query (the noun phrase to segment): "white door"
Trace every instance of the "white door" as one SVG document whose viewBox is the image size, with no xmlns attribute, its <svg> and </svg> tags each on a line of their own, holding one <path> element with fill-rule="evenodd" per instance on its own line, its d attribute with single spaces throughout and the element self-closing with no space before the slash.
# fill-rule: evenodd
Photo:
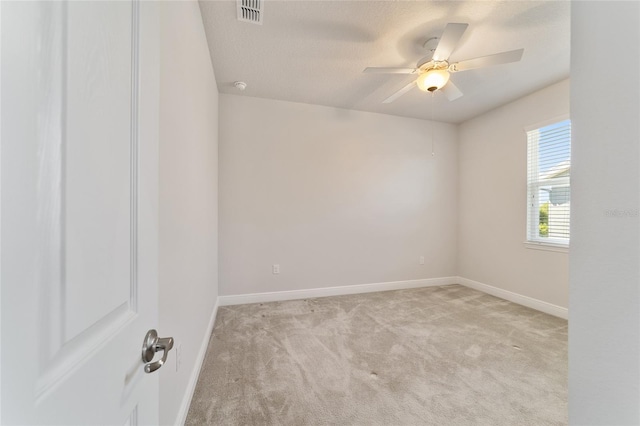
<svg viewBox="0 0 640 426">
<path fill-rule="evenodd" d="M 1 2 L 1 219 L 1 424 L 83 424 L 132 425 L 158 423 L 158 373 L 146 374 L 140 352 L 146 332 L 157 326 L 157 229 L 158 33 L 157 12 L 152 2 Z"/>
</svg>

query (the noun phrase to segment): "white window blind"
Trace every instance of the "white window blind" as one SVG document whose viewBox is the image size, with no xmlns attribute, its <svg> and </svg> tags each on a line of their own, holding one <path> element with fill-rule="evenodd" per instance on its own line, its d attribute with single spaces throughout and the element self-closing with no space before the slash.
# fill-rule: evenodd
<svg viewBox="0 0 640 426">
<path fill-rule="evenodd" d="M 528 154 L 528 197 L 527 240 L 531 242 L 568 245 L 570 236 L 570 181 L 571 127 L 570 120 L 565 120 L 556 123 L 535 129 L 527 132 Z"/>
</svg>

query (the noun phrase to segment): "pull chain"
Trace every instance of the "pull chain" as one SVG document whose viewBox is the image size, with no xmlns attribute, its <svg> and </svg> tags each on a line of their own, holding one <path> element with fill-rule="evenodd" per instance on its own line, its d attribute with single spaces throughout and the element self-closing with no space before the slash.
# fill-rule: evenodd
<svg viewBox="0 0 640 426">
<path fill-rule="evenodd" d="M 431 132 L 432 152 L 432 157 L 435 156 L 435 152 L 434 131 L 434 92 L 436 91 L 432 91 L 431 94 Z"/>
</svg>

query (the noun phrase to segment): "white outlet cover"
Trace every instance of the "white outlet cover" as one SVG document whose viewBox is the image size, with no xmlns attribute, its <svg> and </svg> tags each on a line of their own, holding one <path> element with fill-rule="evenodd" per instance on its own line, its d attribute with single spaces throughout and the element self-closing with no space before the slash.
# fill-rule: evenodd
<svg viewBox="0 0 640 426">
<path fill-rule="evenodd" d="M 272 267 L 272 273 L 275 274 L 279 274 L 280 272 L 280 265 L 278 264 L 273 264 Z"/>
</svg>

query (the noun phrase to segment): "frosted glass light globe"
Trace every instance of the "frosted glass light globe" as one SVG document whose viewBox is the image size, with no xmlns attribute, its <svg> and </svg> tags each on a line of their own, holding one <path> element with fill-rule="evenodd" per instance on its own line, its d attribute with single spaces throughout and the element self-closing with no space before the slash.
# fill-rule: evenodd
<svg viewBox="0 0 640 426">
<path fill-rule="evenodd" d="M 434 69 L 425 72 L 418 77 L 417 84 L 420 90 L 432 92 L 441 88 L 448 82 L 450 75 L 447 70 L 438 70 Z"/>
</svg>

